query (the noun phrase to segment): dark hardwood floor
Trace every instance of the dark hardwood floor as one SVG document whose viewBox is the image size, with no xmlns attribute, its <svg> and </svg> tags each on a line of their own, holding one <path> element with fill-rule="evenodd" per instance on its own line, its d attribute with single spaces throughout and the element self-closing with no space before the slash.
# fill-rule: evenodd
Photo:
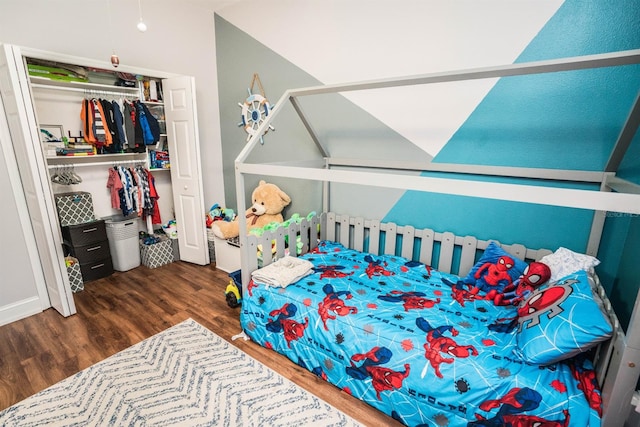
<svg viewBox="0 0 640 427">
<path fill-rule="evenodd" d="M 74 294 L 78 314 L 65 318 L 52 309 L 0 327 L 0 410 L 10 406 L 136 343 L 184 320 L 191 318 L 274 370 L 366 425 L 401 426 L 396 421 L 334 387 L 280 355 L 249 341 L 240 340 L 232 341 L 231 337 L 240 332 L 239 308 L 230 308 L 226 303 L 224 291 L 229 281 L 227 273 L 216 269 L 214 264 L 205 267 L 179 261 L 153 270 L 143 266 L 126 272 L 117 272 L 106 278 L 86 283 L 84 291 Z"/>
</svg>

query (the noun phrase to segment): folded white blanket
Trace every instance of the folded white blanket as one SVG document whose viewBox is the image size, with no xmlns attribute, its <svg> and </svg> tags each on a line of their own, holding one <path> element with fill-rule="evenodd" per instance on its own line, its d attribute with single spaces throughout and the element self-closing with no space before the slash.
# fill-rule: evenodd
<svg viewBox="0 0 640 427">
<path fill-rule="evenodd" d="M 256 282 L 264 284 L 267 286 L 281 287 L 285 287 L 310 274 L 313 272 L 313 264 L 309 261 L 290 256 L 286 256 L 271 264 L 257 270 L 252 273 L 252 279 Z"/>
</svg>

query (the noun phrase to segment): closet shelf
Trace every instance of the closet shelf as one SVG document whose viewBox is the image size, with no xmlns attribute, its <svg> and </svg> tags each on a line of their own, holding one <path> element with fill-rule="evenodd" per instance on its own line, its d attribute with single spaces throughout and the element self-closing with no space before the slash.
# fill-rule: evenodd
<svg viewBox="0 0 640 427">
<path fill-rule="evenodd" d="M 130 96 L 139 96 L 139 87 L 126 87 L 103 84 L 80 82 L 73 82 L 52 80 L 44 77 L 30 76 L 31 86 L 37 88 L 53 89 L 58 90 L 80 92 L 91 92 L 112 94 Z"/>
<path fill-rule="evenodd" d="M 46 160 L 49 168 L 50 168 L 62 165 L 85 166 L 95 166 L 128 163 L 147 163 L 147 156 L 146 151 L 142 153 L 126 153 L 106 154 L 83 156 L 65 156 L 47 157 Z"/>
</svg>

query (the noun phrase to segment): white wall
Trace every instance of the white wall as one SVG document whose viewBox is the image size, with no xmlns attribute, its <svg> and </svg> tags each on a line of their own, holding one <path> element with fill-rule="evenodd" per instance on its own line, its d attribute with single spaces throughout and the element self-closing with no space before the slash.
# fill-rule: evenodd
<svg viewBox="0 0 640 427">
<path fill-rule="evenodd" d="M 222 171 L 215 52 L 214 10 L 231 2 L 212 0 L 141 0 L 143 16 L 149 30 L 143 34 L 135 28 L 139 18 L 137 0 L 0 0 L 0 43 L 4 43 L 108 62 L 112 52 L 118 53 L 122 65 L 195 77 L 200 140 L 201 148 L 205 205 L 223 200 Z M 37 296 L 36 273 L 31 268 L 38 261 L 29 257 L 28 243 L 24 244 L 23 229 L 30 224 L 21 224 L 19 215 L 26 216 L 26 204 L 23 214 L 19 210 L 20 202 L 19 183 L 14 187 L 5 171 L 16 164 L 4 154 L 0 159 L 0 190 L 5 207 L 0 214 L 0 222 L 3 226 L 0 248 L 0 269 L 4 272 L 0 283 L 0 325 L 36 312 L 41 309 Z M 162 202 L 171 200 L 170 193 L 161 194 Z M 10 148 L 10 141 L 5 137 L 1 142 Z M 170 219 L 168 212 L 163 214 L 163 221 Z M 156 179 L 165 180 L 169 178 L 161 175 Z"/>
<path fill-rule="evenodd" d="M 135 29 L 139 19 L 138 2 L 134 0 L 69 0 L 61 1 L 39 0 L 1 0 L 0 5 L 0 42 L 104 61 L 108 61 L 113 51 L 117 53 L 123 65 L 194 76 L 196 80 L 198 115 L 203 166 L 204 196 L 206 204 L 224 200 L 220 141 L 218 99 L 215 52 L 214 11 L 233 2 L 213 0 L 141 0 L 142 14 L 149 29 L 144 34 Z"/>
<path fill-rule="evenodd" d="M 377 0 L 326 0 L 320 1 L 273 0 L 265 2 L 239 2 L 216 13 L 324 84 L 330 84 L 413 75 L 512 63 L 562 4 L 564 0 L 446 0 L 405 0 L 399 1 Z M 494 78 L 481 81 L 439 85 L 412 86 L 407 88 L 353 92 L 344 92 L 344 96 L 389 126 L 433 157 L 437 154 L 495 83 Z M 275 101 L 279 94 L 271 94 Z"/>
</svg>

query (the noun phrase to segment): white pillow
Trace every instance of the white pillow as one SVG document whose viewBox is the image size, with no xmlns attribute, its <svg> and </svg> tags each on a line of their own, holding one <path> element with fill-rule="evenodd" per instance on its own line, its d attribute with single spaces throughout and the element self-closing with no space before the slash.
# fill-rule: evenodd
<svg viewBox="0 0 640 427">
<path fill-rule="evenodd" d="M 544 256 L 540 261 L 550 267 L 551 273 L 550 283 L 555 283 L 560 279 L 577 271 L 581 270 L 591 272 L 594 267 L 600 264 L 600 261 L 596 258 L 589 255 L 574 252 L 569 249 L 560 246 L 554 253 Z"/>
</svg>

